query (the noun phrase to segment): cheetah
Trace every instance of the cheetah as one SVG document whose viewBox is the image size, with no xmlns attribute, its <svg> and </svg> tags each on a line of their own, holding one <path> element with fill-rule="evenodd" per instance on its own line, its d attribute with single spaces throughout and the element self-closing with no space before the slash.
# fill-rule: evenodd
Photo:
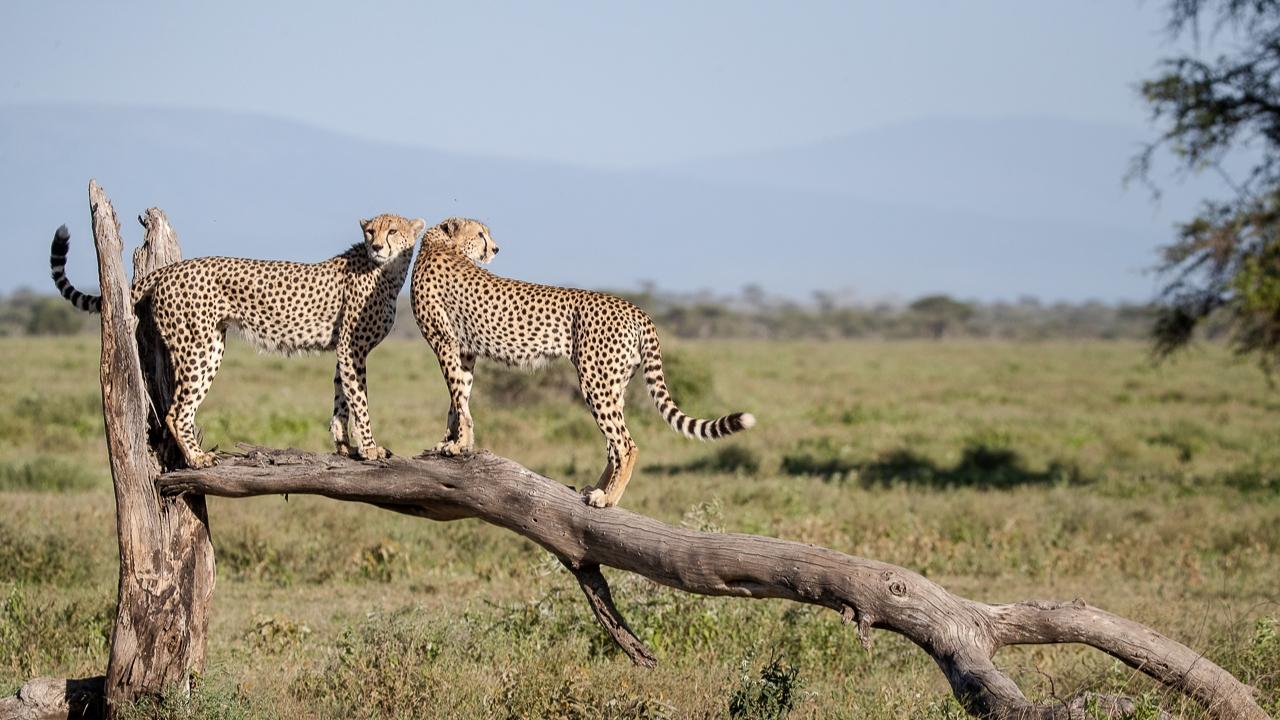
<svg viewBox="0 0 1280 720">
<path fill-rule="evenodd" d="M 365 239 L 336 257 L 314 264 L 221 257 L 204 257 L 181 261 L 158 269 L 142 278 L 131 290 L 134 305 L 149 300 L 155 324 L 169 354 L 175 381 L 173 401 L 163 421 L 177 442 L 188 468 L 203 468 L 216 464 L 215 456 L 200 449 L 194 418 L 224 357 L 226 328 L 237 328 L 259 351 L 289 355 L 322 350 L 336 351 L 335 400 L 330 428 L 336 452 L 360 459 L 386 458 L 389 452 L 376 444 L 370 427 L 366 387 L 366 357 L 388 335 L 395 321 L 396 299 L 407 277 L 415 242 L 426 226 L 425 221 L 386 214 L 359 222 Z M 85 294 L 74 288 L 64 272 L 71 237 L 65 225 L 57 229 L 51 247 L 51 275 L 62 296 L 83 312 L 101 312 L 101 296 Z"/>
<path fill-rule="evenodd" d="M 533 369 L 566 355 L 577 369 L 581 393 L 607 443 L 607 462 L 596 486 L 584 490 L 586 502 L 598 508 L 617 505 L 634 471 L 639 452 L 624 422 L 624 391 L 636 368 L 642 364 L 649 394 L 668 425 L 689 438 L 717 439 L 752 427 L 756 421 L 750 413 L 733 413 L 715 420 L 696 419 L 680 412 L 665 383 L 658 336 L 652 320 L 642 309 L 620 298 L 597 292 L 535 284 L 493 275 L 478 265 L 487 263 L 499 252 L 486 225 L 475 220 L 451 217 L 425 232 L 411 281 L 411 302 L 419 329 L 436 354 L 451 396 L 446 436 L 433 450 L 449 456 L 474 450 L 473 421 L 468 407 L 476 358 L 482 356 L 513 366 Z"/>
</svg>

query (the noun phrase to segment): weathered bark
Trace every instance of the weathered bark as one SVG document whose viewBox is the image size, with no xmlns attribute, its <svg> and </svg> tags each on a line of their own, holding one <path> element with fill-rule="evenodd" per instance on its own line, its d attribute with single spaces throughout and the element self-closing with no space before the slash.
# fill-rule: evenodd
<svg viewBox="0 0 1280 720">
<path fill-rule="evenodd" d="M 163 347 L 149 322 L 138 323 L 124 271 L 118 217 L 100 186 L 90 181 L 90 200 L 102 295 L 102 347 L 101 378 L 107 443 L 116 497 L 120 565 L 117 618 L 112 634 L 105 686 L 108 711 L 139 696 L 157 694 L 169 686 L 187 687 L 192 677 L 203 669 L 207 632 L 207 613 L 213 585 L 213 560 L 203 497 L 160 498 L 153 484 L 174 454 L 164 448 L 166 441 L 157 420 L 168 406 L 170 375 Z M 161 211 L 152 209 L 140 219 L 146 229 L 145 243 L 134 253 L 135 278 L 180 258 L 177 239 Z"/>
<path fill-rule="evenodd" d="M 223 457 L 218 467 L 167 473 L 158 481 L 164 495 L 193 492 L 230 497 L 276 494 L 315 494 L 341 500 L 356 501 L 435 520 L 477 518 L 523 535 L 553 553 L 576 575 L 600 623 L 638 664 L 652 665 L 654 656 L 630 631 L 614 606 L 598 566 L 606 565 L 639 574 L 682 591 L 711 595 L 786 599 L 831 608 L 853 625 L 866 645 L 873 627 L 901 633 L 931 655 L 945 674 L 957 698 L 972 715 L 985 718 L 1085 718 L 1088 702 L 1107 715 L 1120 716 L 1134 707 L 1128 699 L 1103 696 L 1078 697 L 1066 703 L 1035 704 L 992 661 L 998 648 L 1018 644 L 1081 643 L 1097 648 L 1198 701 L 1218 718 L 1266 719 L 1248 686 L 1193 650 L 1142 625 L 1079 602 L 1068 603 L 1035 601 L 991 606 L 959 597 L 921 576 L 900 567 L 805 544 L 758 536 L 698 532 L 673 526 L 625 510 L 588 508 L 577 492 L 503 458 L 484 452 L 465 458 L 424 457 L 363 463 L 338 456 L 251 448 L 246 455 Z"/>
<path fill-rule="evenodd" d="M 16 695 L 0 699 L 0 718 L 7 720 L 62 720 L 96 718 L 103 716 L 103 676 L 82 679 L 68 679 L 41 677 L 29 681 L 20 688 Z"/>
</svg>

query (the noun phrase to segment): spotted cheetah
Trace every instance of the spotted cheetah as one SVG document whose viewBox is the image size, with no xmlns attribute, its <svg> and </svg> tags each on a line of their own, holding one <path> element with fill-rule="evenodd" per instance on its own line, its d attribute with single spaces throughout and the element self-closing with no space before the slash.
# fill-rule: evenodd
<svg viewBox="0 0 1280 720">
<path fill-rule="evenodd" d="M 412 305 L 419 329 L 436 353 L 450 393 L 447 435 L 434 449 L 447 455 L 469 452 L 474 448 L 473 420 L 468 409 L 475 361 L 481 355 L 517 367 L 536 368 L 557 357 L 567 356 L 578 370 L 581 393 L 607 443 L 607 463 L 596 486 L 586 490 L 587 502 L 596 507 L 616 506 L 634 471 L 638 452 L 624 422 L 624 391 L 637 366 L 643 363 L 646 385 L 659 412 L 675 430 L 690 438 L 715 439 L 753 427 L 755 420 L 750 413 L 734 413 L 712 421 L 693 418 L 680 411 L 669 392 L 664 379 L 659 342 L 655 326 L 644 311 L 621 298 L 597 292 L 535 284 L 496 276 L 477 265 L 489 262 L 498 251 L 487 226 L 473 219 L 451 218 L 426 231 L 413 271 L 411 286 Z"/>
<path fill-rule="evenodd" d="M 414 245 L 426 222 L 386 214 L 359 222 L 365 239 L 334 258 L 312 264 L 208 256 L 174 263 L 146 275 L 131 288 L 134 305 L 149 299 L 156 326 L 169 353 L 175 377 L 174 400 L 164 420 L 191 469 L 216 465 L 215 455 L 201 450 L 193 419 L 222 361 L 227 327 L 237 328 L 260 351 L 290 354 L 335 349 L 337 357 L 334 410 L 330 428 L 337 452 L 366 460 L 387 457 L 388 451 L 375 443 L 369 421 L 366 387 L 366 359 L 369 352 L 386 337 L 394 323 L 396 298 L 408 274 Z M 101 297 L 79 292 L 64 274 L 70 238 L 66 225 L 57 229 L 51 248 L 51 276 L 64 298 L 84 312 L 101 312 Z"/>
</svg>

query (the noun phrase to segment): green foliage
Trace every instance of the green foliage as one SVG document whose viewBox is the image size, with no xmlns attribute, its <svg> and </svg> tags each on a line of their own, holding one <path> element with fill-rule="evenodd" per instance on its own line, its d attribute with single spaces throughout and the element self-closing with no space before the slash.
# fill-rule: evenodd
<svg viewBox="0 0 1280 720">
<path fill-rule="evenodd" d="M 443 645 L 438 631 L 414 623 L 409 613 L 372 613 L 360 624 L 345 629 L 320 669 L 301 674 L 292 686 L 292 693 L 313 707 L 322 708 L 321 714 L 328 717 L 414 717 L 437 703 L 438 684 L 430 672 L 442 652 Z"/>
<path fill-rule="evenodd" d="M 8 296 L 0 296 L 0 336 L 13 335 L 71 335 L 97 324 L 89 320 L 89 315 L 80 312 L 60 296 L 55 294 L 37 294 L 25 289 Z"/>
<path fill-rule="evenodd" d="M 950 328 L 962 324 L 975 315 L 974 309 L 970 304 L 958 301 L 946 295 L 931 295 L 920 298 L 909 305 L 908 309 L 922 324 L 928 336 L 940 340 Z"/>
<path fill-rule="evenodd" d="M 26 327 L 26 335 L 70 335 L 79 332 L 85 323 L 85 316 L 68 303 L 57 297 L 40 298 L 38 302 L 34 303 Z"/>
<path fill-rule="evenodd" d="M 51 394 L 37 388 L 16 397 L 9 415 L 0 419 L 0 439 L 15 440 L 38 435 L 48 439 L 57 438 L 63 440 L 69 435 L 80 438 L 101 437 L 103 432 L 102 408 L 100 391 L 91 391 L 76 395 Z"/>
<path fill-rule="evenodd" d="M 1163 250 L 1162 271 L 1171 279 L 1162 292 L 1163 301 L 1154 330 L 1156 354 L 1164 356 L 1188 344 L 1197 329 L 1218 317 L 1230 327 L 1231 341 L 1238 352 L 1255 357 L 1267 371 L 1280 368 L 1280 28 L 1280 4 L 1272 0 L 1178 0 L 1170 4 L 1170 32 L 1175 37 L 1186 32 L 1197 36 L 1202 15 L 1215 14 L 1214 32 L 1230 30 L 1233 50 L 1208 63 L 1190 55 L 1165 60 L 1161 75 L 1143 83 L 1140 90 L 1155 119 L 1165 127 L 1160 137 L 1135 158 L 1132 175 L 1148 178 L 1156 150 L 1168 147 L 1186 171 L 1199 172 L 1212 167 L 1225 174 L 1221 162 L 1232 149 L 1247 146 L 1260 155 L 1244 178 L 1237 178 L 1235 197 L 1227 200 L 1206 200 L 1199 215 L 1181 225 L 1178 238 Z"/>
<path fill-rule="evenodd" d="M 652 697 L 620 697 L 607 688 L 594 687 L 579 674 L 572 675 L 550 689 L 542 684 L 536 685 L 510 671 L 504 671 L 500 677 L 501 691 L 487 700 L 484 716 L 506 720 L 672 720 L 677 716 L 672 707 Z"/>
<path fill-rule="evenodd" d="M 643 458 L 622 507 L 702 532 L 755 532 L 908 566 L 966 597 L 996 602 L 1077 596 L 1187 642 L 1260 690 L 1264 707 L 1277 716 L 1277 659 L 1273 599 L 1280 582 L 1280 444 L 1280 394 L 1221 347 L 1208 346 L 1170 367 L 1152 367 L 1141 344 L 1130 342 L 940 342 L 670 342 L 672 353 L 712 371 L 704 411 L 753 410 L 761 425 L 726 442 L 700 443 L 677 438 L 647 406 L 628 414 L 658 421 L 633 427 Z M 873 651 L 863 651 L 853 628 L 828 609 L 783 601 L 689 595 L 606 567 L 615 602 L 631 627 L 660 657 L 655 670 L 635 668 L 595 622 L 574 579 L 537 545 L 475 520 L 435 524 L 355 503 L 296 496 L 207 500 L 218 571 L 206 672 L 190 702 L 178 695 L 148 709 L 156 717 L 714 718 L 726 716 L 736 691 L 760 686 L 769 657 L 784 658 L 804 682 L 788 718 L 964 718 L 929 656 L 898 636 L 876 630 Z M 0 396 L 0 464 L 33 471 L 51 457 L 95 475 L 96 484 L 65 493 L 0 489 L 0 604 L 17 581 L 20 600 L 6 611 L 0 660 L 0 692 L 38 675 L 81 677 L 102 673 L 114 599 L 116 550 L 97 395 L 98 343 L 82 338 L 0 339 L 0 387 L 19 389 Z M 331 357 L 273 358 L 235 342 L 203 415 L 225 419 L 209 441 L 298 442 L 306 450 L 327 452 L 332 370 Z M 489 366 L 478 372 L 477 421 L 483 446 L 576 485 L 595 481 L 603 460 L 599 435 L 575 395 L 526 396 L 508 404 L 484 399 Z M 446 391 L 421 339 L 380 346 L 370 367 L 371 404 L 380 441 L 403 455 L 435 443 L 443 432 Z M 1066 646 L 1004 649 L 997 659 L 1034 701 L 1051 702 L 1087 691 L 1152 698 L 1177 718 L 1206 715 L 1096 651 Z M 808 456 L 815 470 L 780 472 L 787 456 Z M 286 438 L 270 439 L 273 415 L 282 418 Z"/>
<path fill-rule="evenodd" d="M 740 683 L 731 696 L 729 704 L 729 716 L 737 720 L 781 720 L 789 715 L 797 703 L 802 683 L 799 679 L 799 669 L 788 665 L 779 658 L 774 658 L 754 677 L 750 672 L 748 663 L 743 663 Z"/>
<path fill-rule="evenodd" d="M 240 689 L 199 686 L 190 694 L 178 688 L 170 688 L 159 698 L 144 698 L 118 709 L 115 715 L 123 720 L 244 720 L 271 716 L 255 706 L 249 695 Z"/>
<path fill-rule="evenodd" d="M 0 580 L 33 584 L 65 585 L 83 582 L 90 576 L 92 569 L 92 560 L 85 543 L 81 538 L 61 532 L 56 529 L 44 529 L 37 531 L 20 531 L 11 525 L 9 519 L 0 517 Z"/>
<path fill-rule="evenodd" d="M 83 491 L 105 487 L 105 483 L 86 469 L 83 465 L 74 463 L 55 457 L 40 457 L 33 460 L 0 462 L 0 491 L 23 491 L 56 492 Z"/>
<path fill-rule="evenodd" d="M 291 546 L 281 546 L 264 537 L 256 527 L 245 527 L 235 532 L 214 534 L 213 539 L 219 573 L 242 579 L 251 579 L 271 582 L 280 585 L 288 585 L 295 577 L 294 567 L 299 559 Z"/>
<path fill-rule="evenodd" d="M 50 596 L 47 588 L 33 588 L 19 584 L 8 587 L 0 603 L 0 687 L 16 686 L 39 674 L 67 674 L 67 668 L 79 668 L 87 659 L 101 667 L 105 666 L 106 654 L 114 617 L 114 600 L 104 596 L 92 602 L 60 600 Z"/>
<path fill-rule="evenodd" d="M 1280 617 L 1272 616 L 1266 616 L 1256 619 L 1254 632 L 1244 657 L 1244 674 L 1236 676 L 1243 682 L 1259 690 L 1261 695 L 1261 704 L 1275 716 L 1280 709 Z"/>
</svg>

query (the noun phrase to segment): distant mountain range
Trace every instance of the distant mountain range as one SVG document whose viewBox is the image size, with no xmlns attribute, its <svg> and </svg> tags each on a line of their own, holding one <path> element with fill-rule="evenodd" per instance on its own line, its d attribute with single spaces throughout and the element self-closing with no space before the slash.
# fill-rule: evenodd
<svg viewBox="0 0 1280 720">
<path fill-rule="evenodd" d="M 0 265 L 0 293 L 24 286 L 48 290 L 47 249 L 54 228 L 66 221 L 73 231 L 70 276 L 86 288 L 95 285 L 85 189 L 91 176 L 103 185 L 115 203 L 130 247 L 141 235 L 132 217 L 153 204 L 166 210 L 189 256 L 218 254 L 320 260 L 359 240 L 356 219 L 389 210 L 434 221 L 458 213 L 487 221 L 503 251 L 493 271 L 532 280 L 599 288 L 633 288 L 648 280 L 665 289 L 732 293 L 752 282 L 772 293 L 804 299 L 814 290 L 844 290 L 863 300 L 906 299 L 934 291 L 985 300 L 1033 295 L 1047 300 L 1146 299 L 1152 295 L 1154 248 L 1170 239 L 1172 223 L 1190 215 L 1201 195 L 1220 191 L 1210 179 L 1170 187 L 1160 206 L 1141 188 L 1123 189 L 1121 181 L 1129 159 L 1148 132 L 1044 118 L 920 121 L 791 149 L 712 159 L 644 171 L 575 167 L 528 160 L 463 155 L 365 140 L 275 118 L 206 111 L 88 105 L 0 106 L 0 219 L 8 259 Z"/>
</svg>

